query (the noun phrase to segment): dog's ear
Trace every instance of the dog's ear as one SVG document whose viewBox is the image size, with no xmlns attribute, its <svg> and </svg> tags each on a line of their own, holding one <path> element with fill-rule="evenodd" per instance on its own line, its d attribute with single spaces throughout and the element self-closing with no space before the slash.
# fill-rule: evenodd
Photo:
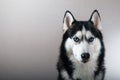
<svg viewBox="0 0 120 80">
<path fill-rule="evenodd" d="M 95 27 L 100 30 L 102 29 L 101 24 L 101 20 L 100 15 L 98 11 L 99 10 L 94 10 L 91 15 L 90 20 L 91 21 L 92 21 Z"/>
<path fill-rule="evenodd" d="M 63 21 L 63 31 L 66 32 L 70 27 L 71 29 L 71 26 L 75 19 L 74 18 L 74 17 L 71 12 L 67 10 L 65 13 Z"/>
</svg>

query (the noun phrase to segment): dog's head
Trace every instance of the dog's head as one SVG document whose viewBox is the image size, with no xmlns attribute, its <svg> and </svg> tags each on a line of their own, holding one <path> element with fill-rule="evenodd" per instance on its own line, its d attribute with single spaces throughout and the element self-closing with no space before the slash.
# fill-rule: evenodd
<svg viewBox="0 0 120 80">
<path fill-rule="evenodd" d="M 85 63 L 89 61 L 90 60 L 94 60 L 94 59 L 96 60 L 100 54 L 100 51 L 102 47 L 102 40 L 101 25 L 101 21 L 100 16 L 97 10 L 94 10 L 92 14 L 91 15 L 90 19 L 87 21 L 77 21 L 74 17 L 70 11 L 66 11 L 63 21 L 63 28 L 64 34 L 63 38 L 65 39 L 65 44 L 64 46 L 67 52 L 67 55 L 70 56 L 74 56 L 74 58 L 78 61 Z"/>
</svg>

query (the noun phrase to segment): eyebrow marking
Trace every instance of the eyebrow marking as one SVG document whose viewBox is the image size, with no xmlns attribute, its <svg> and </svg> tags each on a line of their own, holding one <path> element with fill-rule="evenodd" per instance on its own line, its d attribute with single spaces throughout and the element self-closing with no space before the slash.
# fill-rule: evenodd
<svg viewBox="0 0 120 80">
<path fill-rule="evenodd" d="M 90 31 L 87 31 L 86 33 L 86 37 L 87 39 L 91 37 L 94 37 Z"/>
<path fill-rule="evenodd" d="M 80 31 L 78 31 L 75 36 L 79 37 L 81 40 L 82 34 L 82 32 Z"/>
</svg>

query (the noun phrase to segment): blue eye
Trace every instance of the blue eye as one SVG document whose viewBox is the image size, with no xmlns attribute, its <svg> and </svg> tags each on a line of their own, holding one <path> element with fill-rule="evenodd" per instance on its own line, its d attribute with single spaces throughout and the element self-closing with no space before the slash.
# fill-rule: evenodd
<svg viewBox="0 0 120 80">
<path fill-rule="evenodd" d="M 94 41 L 94 37 L 90 37 L 88 40 L 88 42 L 93 42 Z"/>
<path fill-rule="evenodd" d="M 75 42 L 79 42 L 80 40 L 78 37 L 74 37 L 73 39 Z"/>
</svg>

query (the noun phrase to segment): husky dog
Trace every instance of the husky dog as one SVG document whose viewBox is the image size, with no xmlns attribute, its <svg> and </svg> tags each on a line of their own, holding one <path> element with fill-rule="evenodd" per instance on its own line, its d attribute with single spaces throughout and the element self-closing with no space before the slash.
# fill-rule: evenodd
<svg viewBox="0 0 120 80">
<path fill-rule="evenodd" d="M 86 21 L 77 21 L 74 17 L 70 11 L 66 11 L 64 16 L 63 23 L 63 30 L 64 32 L 62 41 L 60 49 L 60 53 L 57 65 L 58 75 L 58 80 L 104 80 L 105 73 L 104 58 L 105 54 L 105 50 L 103 41 L 103 37 L 101 31 L 101 19 L 99 14 L 97 10 L 94 10 L 91 15 L 90 19 Z"/>
</svg>

